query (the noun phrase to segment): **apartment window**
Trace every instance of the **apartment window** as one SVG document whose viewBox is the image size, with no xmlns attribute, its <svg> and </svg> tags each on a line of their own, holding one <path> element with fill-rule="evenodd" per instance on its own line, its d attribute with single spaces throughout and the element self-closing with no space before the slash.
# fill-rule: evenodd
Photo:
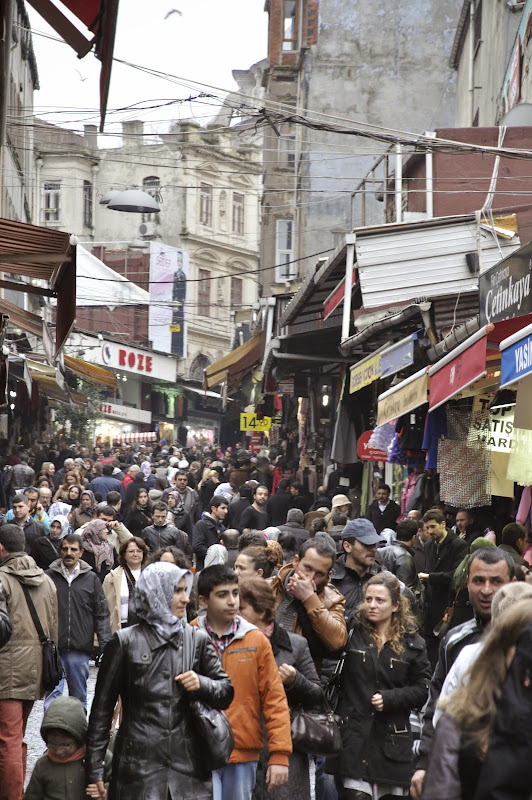
<svg viewBox="0 0 532 800">
<path fill-rule="evenodd" d="M 294 268 L 293 259 L 293 220 L 277 220 L 276 225 L 276 263 L 275 278 L 276 282 L 282 282 L 293 279 L 296 273 Z"/>
<path fill-rule="evenodd" d="M 43 222 L 59 222 L 61 209 L 60 205 L 61 195 L 61 183 L 58 181 L 46 181 L 43 185 L 43 202 L 42 206 Z"/>
<path fill-rule="evenodd" d="M 87 227 L 92 227 L 93 192 L 92 182 L 84 180 L 83 185 L 83 224 Z"/>
<path fill-rule="evenodd" d="M 200 224 L 208 227 L 212 227 L 213 196 L 213 186 L 202 182 L 200 185 Z"/>
<path fill-rule="evenodd" d="M 160 181 L 159 177 L 155 176 L 150 176 L 143 179 L 143 190 L 149 194 L 159 203 L 163 202 L 162 201 L 160 190 Z"/>
<path fill-rule="evenodd" d="M 232 232 L 242 236 L 244 233 L 244 207 L 245 197 L 243 193 L 233 192 L 232 217 Z"/>
<path fill-rule="evenodd" d="M 233 310 L 238 308 L 242 306 L 243 294 L 243 279 L 233 277 L 231 280 L 231 307 Z"/>
<path fill-rule="evenodd" d="M 282 47 L 283 51 L 289 51 L 296 50 L 298 45 L 297 28 L 297 0 L 284 0 L 283 27 L 283 38 Z"/>
<path fill-rule="evenodd" d="M 296 139 L 295 134 L 290 133 L 286 134 L 282 133 L 278 140 L 278 167 L 288 169 L 295 171 L 295 143 Z"/>
<path fill-rule="evenodd" d="M 199 269 L 198 296 L 198 315 L 208 317 L 210 316 L 211 294 L 211 283 L 210 279 L 211 275 L 210 271 L 205 269 Z"/>
</svg>

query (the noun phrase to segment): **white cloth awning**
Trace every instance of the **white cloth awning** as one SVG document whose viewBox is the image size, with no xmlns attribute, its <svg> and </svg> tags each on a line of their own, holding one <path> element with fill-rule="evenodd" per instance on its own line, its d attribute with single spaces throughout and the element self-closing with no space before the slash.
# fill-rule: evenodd
<svg viewBox="0 0 532 800">
<path fill-rule="evenodd" d="M 114 437 L 114 441 L 119 443 L 128 444 L 139 442 L 152 442 L 157 441 L 158 437 L 156 432 L 147 432 L 145 433 L 134 433 L 120 434 Z"/>
<path fill-rule="evenodd" d="M 78 243 L 77 249 L 76 303 L 76 307 L 82 307 L 103 305 L 111 309 L 117 306 L 130 305 L 140 305 L 149 303 L 149 293 L 108 266 Z"/>
</svg>

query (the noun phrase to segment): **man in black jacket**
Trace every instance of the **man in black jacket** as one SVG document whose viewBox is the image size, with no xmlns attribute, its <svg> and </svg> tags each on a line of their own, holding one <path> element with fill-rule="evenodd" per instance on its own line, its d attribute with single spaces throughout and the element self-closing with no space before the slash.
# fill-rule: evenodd
<svg viewBox="0 0 532 800">
<path fill-rule="evenodd" d="M 423 520 L 426 532 L 431 538 L 425 545 L 425 558 L 427 572 L 419 572 L 419 578 L 425 585 L 424 637 L 426 641 L 429 659 L 434 668 L 438 655 L 438 648 L 439 642 L 433 634 L 434 627 L 440 622 L 449 603 L 449 593 L 454 573 L 457 567 L 467 554 L 468 550 L 466 542 L 458 536 L 446 528 L 444 515 L 438 510 L 430 510 L 424 515 Z"/>
<path fill-rule="evenodd" d="M 468 563 L 467 585 L 470 602 L 474 610 L 475 617 L 450 630 L 440 643 L 438 659 L 429 689 L 429 698 L 423 710 L 423 727 L 416 762 L 416 770 L 412 778 L 410 793 L 414 800 L 420 800 L 434 734 L 432 721 L 444 681 L 458 655 L 465 646 L 477 642 L 491 622 L 491 603 L 497 591 L 515 578 L 515 566 L 511 557 L 501 549 L 489 547 L 475 551 L 470 557 Z"/>
<path fill-rule="evenodd" d="M 375 496 L 375 500 L 367 507 L 366 518 L 372 522 L 376 530 L 379 535 L 386 527 L 396 531 L 397 520 L 401 512 L 400 506 L 389 498 L 391 491 L 389 485 L 383 484 L 377 490 Z"/>
<path fill-rule="evenodd" d="M 203 569 L 205 556 L 209 547 L 213 544 L 219 544 L 221 535 L 225 529 L 223 523 L 228 512 L 228 506 L 227 501 L 222 495 L 214 495 L 211 501 L 210 508 L 210 513 L 204 512 L 201 519 L 194 526 L 192 541 L 192 547 L 196 560 L 196 566 L 197 570 Z"/>
<path fill-rule="evenodd" d="M 271 525 L 276 527 L 285 523 L 287 519 L 287 514 L 291 504 L 291 495 L 289 491 L 289 480 L 285 478 L 280 480 L 275 493 L 269 497 L 266 503 L 266 512 L 269 517 Z"/>
<path fill-rule="evenodd" d="M 286 523 L 283 525 L 279 525 L 278 528 L 281 533 L 290 533 L 295 536 L 296 544 L 296 552 L 299 552 L 302 545 L 310 536 L 309 532 L 305 528 L 303 524 L 304 515 L 302 510 L 299 508 L 292 508 L 288 511 Z"/>
<path fill-rule="evenodd" d="M 377 557 L 383 567 L 391 572 L 412 591 L 418 602 L 420 609 L 422 608 L 422 590 L 416 567 L 413 548 L 418 530 L 417 523 L 411 520 L 404 520 L 397 525 L 396 540 L 392 544 L 378 550 Z"/>
<path fill-rule="evenodd" d="M 155 502 L 152 508 L 152 517 L 153 525 L 148 526 L 141 531 L 141 537 L 145 542 L 152 554 L 163 547 L 175 546 L 181 549 L 190 558 L 192 558 L 192 549 L 190 545 L 187 533 L 179 529 L 175 526 L 166 523 L 168 509 L 165 503 L 161 502 Z"/>
<path fill-rule="evenodd" d="M 98 576 L 81 557 L 83 552 L 82 539 L 78 534 L 70 534 L 62 539 L 60 550 L 61 557 L 53 562 L 45 574 L 49 576 L 56 587 L 58 608 L 58 649 L 62 661 L 70 695 L 79 698 L 86 710 L 87 698 L 87 682 L 89 671 L 89 660 L 94 644 L 94 634 L 98 636 L 99 645 L 103 648 L 111 638 L 110 617 L 108 605 Z M 45 711 L 53 699 L 63 695 L 64 677 L 53 691 L 48 693 L 45 698 Z"/>
</svg>

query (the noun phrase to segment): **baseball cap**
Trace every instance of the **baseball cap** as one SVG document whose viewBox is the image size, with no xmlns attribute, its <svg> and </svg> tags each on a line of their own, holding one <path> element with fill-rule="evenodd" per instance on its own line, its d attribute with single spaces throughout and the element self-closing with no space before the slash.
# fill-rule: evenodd
<svg viewBox="0 0 532 800">
<path fill-rule="evenodd" d="M 360 518 L 349 521 L 342 532 L 341 537 L 342 540 L 355 538 L 363 544 L 370 546 L 378 543 L 382 540 L 381 537 L 377 532 L 373 524 L 368 520 L 364 518 Z"/>
</svg>

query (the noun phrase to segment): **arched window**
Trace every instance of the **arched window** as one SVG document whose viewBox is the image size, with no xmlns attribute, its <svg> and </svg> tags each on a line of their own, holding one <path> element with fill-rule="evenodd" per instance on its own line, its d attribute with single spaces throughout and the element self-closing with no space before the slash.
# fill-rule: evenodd
<svg viewBox="0 0 532 800">
<path fill-rule="evenodd" d="M 209 358 L 202 354 L 198 354 L 194 359 L 191 365 L 189 373 L 189 379 L 194 380 L 201 382 L 203 381 L 203 372 L 211 363 Z"/>
<path fill-rule="evenodd" d="M 155 176 L 150 176 L 143 179 L 143 190 L 152 196 L 156 200 L 160 203 L 162 202 L 160 191 L 160 181 L 159 177 Z"/>
</svg>

